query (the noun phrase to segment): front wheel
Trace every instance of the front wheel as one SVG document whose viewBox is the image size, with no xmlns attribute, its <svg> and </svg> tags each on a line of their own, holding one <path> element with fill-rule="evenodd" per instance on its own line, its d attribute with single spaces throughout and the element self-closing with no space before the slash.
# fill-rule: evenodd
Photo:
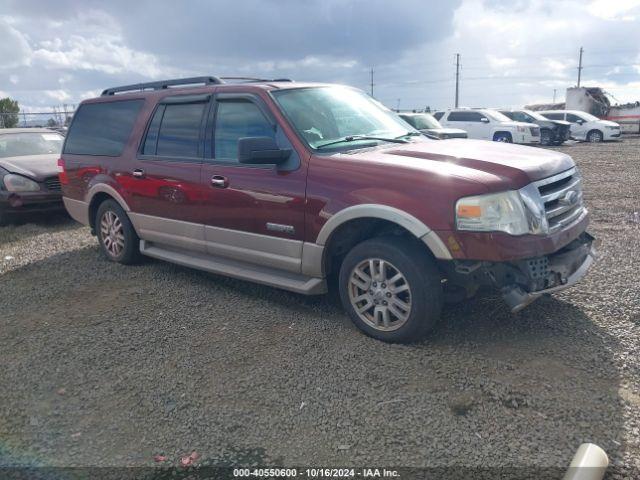
<svg viewBox="0 0 640 480">
<path fill-rule="evenodd" d="M 601 131 L 597 130 L 592 130 L 588 133 L 587 137 L 587 141 L 591 143 L 599 143 L 603 141 L 603 134 Z"/>
<path fill-rule="evenodd" d="M 369 336 L 388 342 L 410 343 L 421 339 L 433 328 L 440 316 L 443 298 L 440 275 L 433 261 L 422 247 L 408 239 L 396 237 L 381 237 L 364 241 L 353 248 L 347 255 L 341 265 L 339 277 L 339 287 L 342 304 L 356 326 Z"/>
<path fill-rule="evenodd" d="M 493 141 L 505 143 L 513 143 L 513 140 L 511 134 L 504 132 L 502 133 L 496 133 L 493 138 Z"/>
<path fill-rule="evenodd" d="M 95 222 L 98 239 L 103 253 L 107 259 L 118 263 L 127 264 L 135 263 L 140 258 L 139 245 L 140 241 L 128 217 L 125 212 L 115 200 L 105 200 L 99 207 L 96 214 Z"/>
</svg>

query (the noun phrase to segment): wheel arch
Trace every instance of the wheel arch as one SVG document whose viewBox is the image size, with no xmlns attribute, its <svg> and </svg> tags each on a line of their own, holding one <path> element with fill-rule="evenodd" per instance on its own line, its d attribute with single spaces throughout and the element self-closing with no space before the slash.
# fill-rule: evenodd
<svg viewBox="0 0 640 480">
<path fill-rule="evenodd" d="M 493 134 L 493 135 L 492 139 L 495 141 L 496 137 L 500 135 L 505 135 L 509 136 L 512 140 L 513 142 L 513 135 L 510 131 L 496 130 Z"/>
<path fill-rule="evenodd" d="M 399 209 L 385 205 L 365 204 L 346 208 L 335 214 L 325 223 L 317 237 L 315 244 L 323 250 L 321 258 L 321 271 L 323 275 L 331 271 L 332 260 L 335 256 L 343 254 L 340 248 L 340 240 L 343 240 L 343 249 L 348 248 L 365 239 L 391 232 L 405 234 L 421 243 L 435 259 L 451 260 L 452 256 L 444 243 L 437 234 L 421 221 L 412 215 Z"/>
<path fill-rule="evenodd" d="M 87 195 L 88 202 L 88 215 L 89 225 L 93 233 L 95 233 L 95 217 L 100 204 L 107 200 L 113 200 L 117 202 L 125 212 L 130 212 L 130 209 L 128 205 L 121 195 L 111 186 L 104 184 L 98 184 L 91 187 Z"/>
</svg>

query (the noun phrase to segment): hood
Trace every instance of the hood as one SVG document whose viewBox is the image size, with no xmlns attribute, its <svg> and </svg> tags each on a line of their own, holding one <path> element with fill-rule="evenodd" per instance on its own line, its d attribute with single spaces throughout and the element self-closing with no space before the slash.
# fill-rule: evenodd
<svg viewBox="0 0 640 480">
<path fill-rule="evenodd" d="M 43 181 L 45 178 L 58 175 L 57 162 L 60 154 L 45 154 L 41 155 L 32 155 L 12 157 L 0 158 L 0 167 L 11 173 L 18 174 L 29 177 L 37 181 Z"/>
<path fill-rule="evenodd" d="M 356 151 L 340 154 L 348 158 L 388 164 L 390 168 L 399 167 L 437 176 L 448 176 L 462 178 L 484 184 L 490 192 L 521 188 L 534 181 L 548 177 L 571 168 L 575 165 L 571 157 L 561 152 L 506 143 L 466 139 L 453 139 L 445 141 L 425 140 L 416 141 L 403 145 L 364 151 Z"/>
<path fill-rule="evenodd" d="M 620 126 L 618 123 L 607 120 L 599 120 L 598 122 L 599 124 L 607 126 L 620 127 Z"/>
<path fill-rule="evenodd" d="M 571 123 L 566 121 L 560 120 L 551 120 L 551 119 L 547 121 L 550 122 L 556 125 L 570 127 L 571 125 Z"/>
<path fill-rule="evenodd" d="M 468 133 L 464 130 L 455 128 L 446 128 L 442 128 L 422 129 L 419 131 L 428 133 L 445 134 L 464 134 Z"/>
</svg>

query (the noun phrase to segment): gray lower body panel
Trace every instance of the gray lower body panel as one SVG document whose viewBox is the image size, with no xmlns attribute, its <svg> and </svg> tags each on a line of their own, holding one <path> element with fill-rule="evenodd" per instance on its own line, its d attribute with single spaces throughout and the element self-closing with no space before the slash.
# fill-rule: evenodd
<svg viewBox="0 0 640 480">
<path fill-rule="evenodd" d="M 204 253 L 192 251 L 187 251 L 169 246 L 156 244 L 141 239 L 140 250 L 142 254 L 181 265 L 235 278 L 254 282 L 298 293 L 309 295 L 326 293 L 327 287 L 325 279 L 313 277 L 241 261 L 229 258 L 219 257 Z"/>
</svg>

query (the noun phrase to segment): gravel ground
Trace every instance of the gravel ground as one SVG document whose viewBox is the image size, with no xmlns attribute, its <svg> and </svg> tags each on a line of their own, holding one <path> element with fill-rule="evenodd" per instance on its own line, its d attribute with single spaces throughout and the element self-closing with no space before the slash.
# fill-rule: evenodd
<svg viewBox="0 0 640 480">
<path fill-rule="evenodd" d="M 559 147 L 577 160 L 585 179 L 586 200 L 592 213 L 591 233 L 602 239 L 601 259 L 578 288 L 541 300 L 515 316 L 497 298 L 486 294 L 467 304 L 448 308 L 434 334 L 422 344 L 406 346 L 384 344 L 360 335 L 330 297 L 310 298 L 150 260 L 133 268 L 103 261 L 88 230 L 61 216 L 0 229 L 0 365 L 0 456 L 0 465 L 104 466 L 153 465 L 154 454 L 166 454 L 168 464 L 177 464 L 179 456 L 196 450 L 201 462 L 330 466 L 566 466 L 579 444 L 589 440 L 605 448 L 614 466 L 609 478 L 640 478 L 640 391 L 638 349 L 640 333 L 640 138 L 616 143 Z"/>
</svg>

